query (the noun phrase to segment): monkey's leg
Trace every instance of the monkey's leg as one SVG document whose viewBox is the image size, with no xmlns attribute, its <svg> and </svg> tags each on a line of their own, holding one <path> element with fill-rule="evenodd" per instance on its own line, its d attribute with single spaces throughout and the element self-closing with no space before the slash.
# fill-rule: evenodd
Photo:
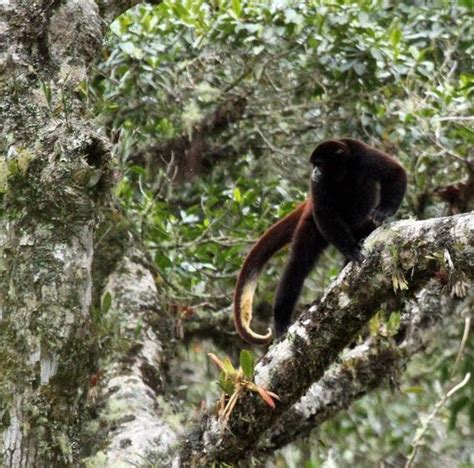
<svg viewBox="0 0 474 468">
<path fill-rule="evenodd" d="M 324 237 L 340 251 L 348 260 L 358 262 L 362 260 L 359 243 L 354 236 L 354 234 L 348 224 L 338 215 L 328 210 L 324 211 L 320 210 L 319 212 L 315 212 L 315 216 L 318 228 Z"/>
<path fill-rule="evenodd" d="M 372 231 L 376 229 L 377 225 L 372 219 L 368 219 L 365 223 L 358 227 L 354 229 L 353 233 L 354 237 L 361 247 L 366 237 L 368 237 Z M 345 267 L 351 260 L 346 257 L 344 264 Z"/>
<path fill-rule="evenodd" d="M 311 213 L 301 219 L 294 234 L 290 253 L 290 257 L 286 265 L 277 289 L 274 306 L 275 333 L 277 338 L 285 333 L 290 324 L 293 311 L 301 291 L 305 279 L 312 269 L 319 255 L 328 245 L 328 243 L 318 230 Z"/>
<path fill-rule="evenodd" d="M 368 219 L 365 223 L 358 227 L 354 230 L 354 236 L 356 240 L 360 243 L 362 243 L 363 242 L 365 238 L 369 236 L 371 232 L 375 230 L 377 226 L 375 222 L 371 219 Z"/>
</svg>

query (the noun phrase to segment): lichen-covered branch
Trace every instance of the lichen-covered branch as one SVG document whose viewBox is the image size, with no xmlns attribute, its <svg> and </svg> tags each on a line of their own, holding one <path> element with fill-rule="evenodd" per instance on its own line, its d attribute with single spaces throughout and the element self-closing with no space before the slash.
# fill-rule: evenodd
<svg viewBox="0 0 474 468">
<path fill-rule="evenodd" d="M 156 5 L 161 3 L 162 0 L 95 0 L 100 10 L 101 16 L 109 23 L 122 13 L 134 6 L 140 3 L 147 3 Z"/>
<path fill-rule="evenodd" d="M 306 311 L 290 329 L 286 338 L 272 347 L 257 366 L 255 382 L 280 396 L 281 400 L 274 411 L 265 405 L 257 395 L 248 393 L 238 401 L 226 427 L 215 413 L 204 416 L 198 429 L 193 429 L 193 443 L 188 445 L 176 461 L 182 464 L 205 464 L 215 461 L 231 463 L 240 459 L 257 446 L 260 435 L 271 428 L 280 416 L 298 401 L 308 390 L 311 385 L 319 380 L 340 353 L 352 340 L 383 303 L 398 309 L 407 301 L 413 300 L 433 277 L 443 278 L 445 295 L 466 295 L 474 276 L 474 215 L 470 214 L 420 221 L 402 221 L 377 230 L 367 239 L 364 251 L 367 257 L 361 265 L 348 265 L 326 292 L 320 303 Z M 200 431 L 200 437 L 195 437 L 196 430 Z"/>
<path fill-rule="evenodd" d="M 182 336 L 186 341 L 194 337 L 201 338 L 211 338 L 219 342 L 221 339 L 233 341 L 238 342 L 237 335 L 231 336 L 228 331 L 233 329 L 232 318 L 232 313 L 230 307 L 220 310 L 213 310 L 206 307 L 201 307 L 197 306 L 188 314 L 184 313 L 182 318 L 178 314 L 177 318 L 183 331 Z M 221 338 L 226 334 L 225 338 Z"/>
<path fill-rule="evenodd" d="M 464 299 L 460 301 L 443 294 L 443 286 L 433 279 L 427 288 L 423 289 L 411 300 L 407 301 L 401 319 L 400 327 L 395 337 L 388 339 L 377 337 L 371 337 L 364 343 L 347 352 L 340 358 L 341 362 L 328 370 L 318 383 L 312 385 L 304 397 L 286 413 L 281 418 L 260 441 L 261 453 L 269 453 L 307 435 L 322 423 L 330 419 L 340 411 L 346 409 L 355 401 L 372 390 L 393 380 L 397 381 L 400 370 L 413 355 L 423 349 L 436 334 L 444 320 L 451 318 L 457 311 L 461 317 L 465 312 L 474 310 L 474 296 L 472 292 Z"/>
<path fill-rule="evenodd" d="M 171 327 L 166 315 L 161 311 L 157 289 L 152 275 L 145 265 L 141 252 L 128 252 L 109 277 L 104 293 L 100 310 L 95 313 L 100 338 L 101 332 L 112 342 L 107 345 L 111 351 L 101 357 L 96 385 L 89 390 L 93 405 L 98 409 L 97 417 L 89 425 L 86 436 L 92 441 L 92 451 L 96 453 L 86 460 L 86 466 L 114 467 L 119 466 L 137 466 L 169 450 L 176 441 L 177 428 L 169 423 L 173 414 L 170 398 L 174 393 L 168 390 L 167 373 L 170 357 Z"/>
<path fill-rule="evenodd" d="M 247 105 L 247 97 L 241 96 L 230 96 L 211 113 L 204 118 L 197 124 L 190 131 L 159 144 L 152 145 L 142 152 L 138 152 L 130 159 L 136 164 L 147 164 L 154 174 L 157 167 L 167 165 L 170 177 L 194 176 L 204 167 L 212 168 L 215 162 L 225 157 L 231 158 L 235 155 L 235 151 L 231 146 L 217 147 L 213 146 L 211 139 L 215 135 L 228 129 L 230 125 L 242 119 Z"/>
</svg>

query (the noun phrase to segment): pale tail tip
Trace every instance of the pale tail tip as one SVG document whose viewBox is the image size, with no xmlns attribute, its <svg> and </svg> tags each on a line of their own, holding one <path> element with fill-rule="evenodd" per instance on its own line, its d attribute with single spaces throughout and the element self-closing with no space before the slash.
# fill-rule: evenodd
<svg viewBox="0 0 474 468">
<path fill-rule="evenodd" d="M 267 328 L 267 333 L 263 335 L 261 334 L 256 333 L 251 330 L 247 329 L 246 332 L 246 336 L 242 336 L 243 339 L 251 344 L 264 345 L 265 345 L 271 342 L 273 338 L 273 333 L 271 328 Z"/>
</svg>

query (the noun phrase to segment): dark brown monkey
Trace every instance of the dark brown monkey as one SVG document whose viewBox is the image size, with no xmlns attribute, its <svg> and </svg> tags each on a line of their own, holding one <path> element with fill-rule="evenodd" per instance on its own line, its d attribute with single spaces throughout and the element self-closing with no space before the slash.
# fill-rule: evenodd
<svg viewBox="0 0 474 468">
<path fill-rule="evenodd" d="M 305 279 L 314 266 L 320 254 L 329 244 L 333 244 L 349 261 L 359 262 L 363 259 L 360 244 L 385 218 L 394 214 L 400 206 L 406 190 L 407 178 L 405 170 L 399 162 L 375 148 L 353 139 L 327 140 L 317 146 L 309 160 L 313 166 L 309 198 L 267 230 L 248 253 L 238 277 L 234 298 L 234 320 L 237 331 L 244 340 L 252 344 L 268 344 L 272 339 L 271 328 L 264 335 L 256 333 L 250 327 L 253 299 L 258 277 L 263 267 L 274 254 L 291 242 L 290 256 L 277 289 L 274 306 L 275 333 L 277 337 L 285 333 L 291 322 L 291 317 Z"/>
</svg>

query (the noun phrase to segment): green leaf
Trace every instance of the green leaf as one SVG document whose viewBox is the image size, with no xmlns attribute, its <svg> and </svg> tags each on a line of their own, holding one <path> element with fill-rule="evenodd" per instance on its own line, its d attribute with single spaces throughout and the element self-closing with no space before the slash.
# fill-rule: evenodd
<svg viewBox="0 0 474 468">
<path fill-rule="evenodd" d="M 92 306 L 91 309 L 91 314 L 93 323 L 97 325 L 98 324 L 100 323 L 100 310 L 96 307 Z"/>
<path fill-rule="evenodd" d="M 396 28 L 398 29 L 393 29 L 390 33 L 389 39 L 393 47 L 397 47 L 400 42 L 401 36 L 402 38 L 402 33 L 400 29 Z"/>
<path fill-rule="evenodd" d="M 119 46 L 122 50 L 123 51 L 131 57 L 137 59 L 142 59 L 143 55 L 143 51 L 139 48 L 132 42 L 130 41 L 129 41 L 119 44 Z"/>
<path fill-rule="evenodd" d="M 232 0 L 232 9 L 238 18 L 241 14 L 242 10 L 242 6 L 240 0 Z"/>
<path fill-rule="evenodd" d="M 221 389 L 228 395 L 231 395 L 235 390 L 235 386 L 234 382 L 230 379 L 229 379 L 227 374 L 225 371 L 221 371 L 219 375 L 218 384 Z"/>
<path fill-rule="evenodd" d="M 417 394 L 424 393 L 425 391 L 423 387 L 419 386 L 410 386 L 412 387 L 407 387 L 403 389 L 403 392 L 406 393 L 412 393 Z"/>
<path fill-rule="evenodd" d="M 363 12 L 360 12 L 358 16 L 360 26 L 363 28 L 369 28 L 371 25 L 372 24 L 367 13 Z"/>
<path fill-rule="evenodd" d="M 158 16 L 154 14 L 153 15 L 151 11 L 148 11 L 143 17 L 141 22 L 145 31 L 150 32 L 151 32 L 158 22 Z"/>
<path fill-rule="evenodd" d="M 400 313 L 398 312 L 393 312 L 392 314 L 391 312 L 387 325 L 387 329 L 390 335 L 392 336 L 398 331 L 400 324 Z"/>
<path fill-rule="evenodd" d="M 418 60 L 420 58 L 421 54 L 418 48 L 413 45 L 411 45 L 408 49 L 408 51 L 412 56 L 415 60 Z"/>
<path fill-rule="evenodd" d="M 383 60 L 383 56 L 382 52 L 378 49 L 373 47 L 373 48 L 370 49 L 370 53 L 374 59 L 378 60 L 379 61 Z"/>
<path fill-rule="evenodd" d="M 41 86 L 46 100 L 49 107 L 51 106 L 52 96 L 51 88 L 49 84 L 43 81 L 41 81 Z"/>
<path fill-rule="evenodd" d="M 236 187 L 233 192 L 233 197 L 234 201 L 240 204 L 242 200 L 242 198 L 240 190 L 238 187 Z"/>
<path fill-rule="evenodd" d="M 141 321 L 139 321 L 136 326 L 133 335 L 134 333 L 134 338 L 136 341 L 139 337 L 143 327 L 143 325 Z"/>
<path fill-rule="evenodd" d="M 464 396 L 453 402 L 450 406 L 451 413 L 449 421 L 449 425 L 450 429 L 454 429 L 456 425 L 457 417 L 460 411 L 461 411 L 465 408 L 468 408 L 471 402 L 469 397 Z"/>
<path fill-rule="evenodd" d="M 172 260 L 167 256 L 162 254 L 162 250 L 158 250 L 154 257 L 154 260 L 159 268 L 162 269 L 171 268 L 174 264 Z"/>
<path fill-rule="evenodd" d="M 361 76 L 362 75 L 366 72 L 366 67 L 364 63 L 360 62 L 356 62 L 353 66 L 353 68 L 357 75 Z"/>
<path fill-rule="evenodd" d="M 254 375 L 255 361 L 253 354 L 249 351 L 245 349 L 241 351 L 240 356 L 240 367 L 241 367 L 244 374 L 247 379 L 252 380 Z"/>
<path fill-rule="evenodd" d="M 379 333 L 381 325 L 381 315 L 380 311 L 373 316 L 369 322 L 369 327 L 370 335 L 373 336 L 377 336 Z"/>
<path fill-rule="evenodd" d="M 228 373 L 226 374 L 233 375 L 237 373 L 235 372 L 237 372 L 230 359 L 228 356 L 225 356 L 222 361 L 224 366 L 224 371 Z"/>
<path fill-rule="evenodd" d="M 110 293 L 108 292 L 106 292 L 102 298 L 101 311 L 102 314 L 105 314 L 110 310 L 112 298 Z"/>
<path fill-rule="evenodd" d="M 188 20 L 189 18 L 189 12 L 184 5 L 180 2 L 173 2 L 173 4 L 172 8 L 173 12 L 176 16 L 178 18 L 181 20 Z"/>
</svg>

